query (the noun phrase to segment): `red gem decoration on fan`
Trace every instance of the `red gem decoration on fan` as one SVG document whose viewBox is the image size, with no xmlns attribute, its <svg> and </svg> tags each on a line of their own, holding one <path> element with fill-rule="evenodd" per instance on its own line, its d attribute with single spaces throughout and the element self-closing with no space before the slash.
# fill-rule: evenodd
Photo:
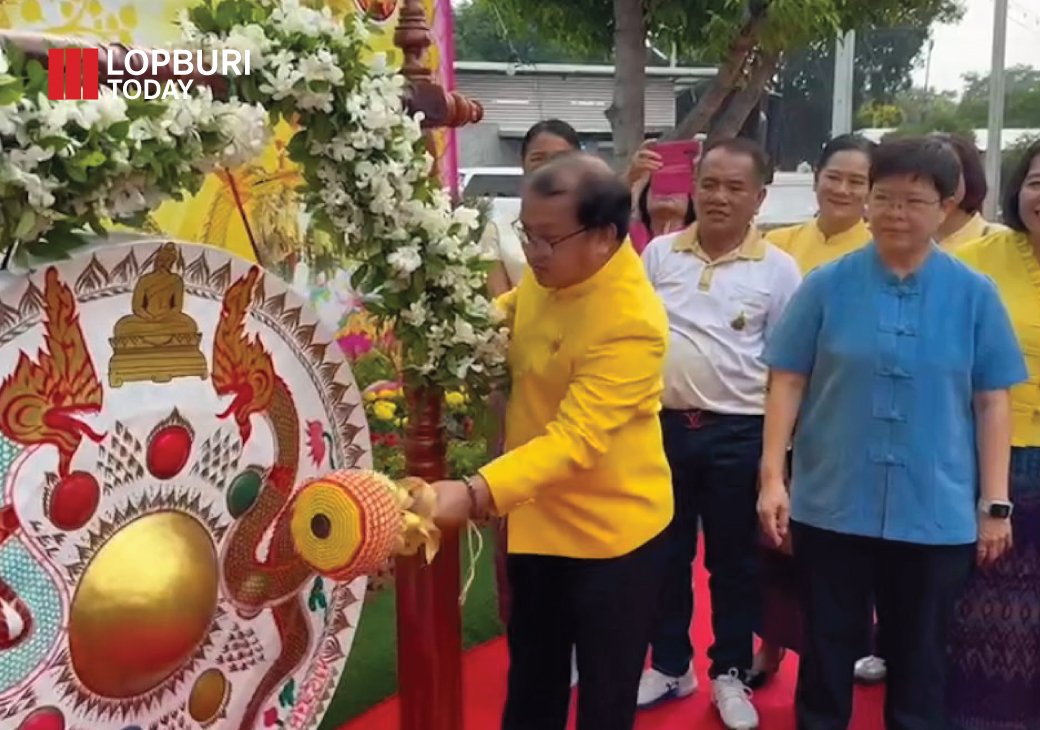
<svg viewBox="0 0 1040 730">
<path fill-rule="evenodd" d="M 61 711 L 54 707 L 45 707 L 34 711 L 23 720 L 16 730 L 65 730 L 66 725 L 64 717 Z"/>
<path fill-rule="evenodd" d="M 191 426 L 175 409 L 171 415 L 154 428 L 148 439 L 146 455 L 146 465 L 149 472 L 155 477 L 162 480 L 168 480 L 177 476 L 187 464 L 190 456 L 195 434 Z"/>
<path fill-rule="evenodd" d="M 93 516 L 98 508 L 101 492 L 98 481 L 93 475 L 83 471 L 75 471 L 61 478 L 49 474 L 47 478 L 49 483 L 45 495 L 45 506 L 48 517 L 54 526 L 64 531 L 73 531 L 82 528 Z"/>
<path fill-rule="evenodd" d="M 13 507 L 9 505 L 0 507 L 0 546 L 11 535 L 15 533 L 20 527 L 20 523 Z"/>
<path fill-rule="evenodd" d="M 24 603 L 9 585 L 0 579 L 0 651 L 6 651 L 19 645 L 31 635 L 33 624 L 32 615 Z"/>
</svg>

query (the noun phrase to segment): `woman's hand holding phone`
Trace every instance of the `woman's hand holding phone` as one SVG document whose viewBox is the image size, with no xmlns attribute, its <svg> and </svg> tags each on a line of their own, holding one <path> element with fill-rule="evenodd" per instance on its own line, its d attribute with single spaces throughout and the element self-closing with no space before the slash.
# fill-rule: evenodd
<svg viewBox="0 0 1040 730">
<path fill-rule="evenodd" d="M 627 172 L 626 177 L 630 185 L 634 186 L 662 168 L 663 160 L 661 156 L 655 149 L 655 142 L 647 141 L 640 148 L 633 157 Z"/>
</svg>

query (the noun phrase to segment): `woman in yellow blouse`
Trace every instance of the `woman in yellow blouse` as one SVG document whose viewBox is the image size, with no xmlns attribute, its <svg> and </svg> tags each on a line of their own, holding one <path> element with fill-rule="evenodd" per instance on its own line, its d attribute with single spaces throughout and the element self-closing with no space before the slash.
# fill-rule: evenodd
<svg viewBox="0 0 1040 730">
<path fill-rule="evenodd" d="M 992 278 L 1008 311 L 1028 365 L 1030 381 L 1011 389 L 1012 437 L 1010 487 L 1014 549 L 993 568 L 977 570 L 961 600 L 950 633 L 948 692 L 949 727 L 959 730 L 1032 730 L 1040 726 L 1040 601 L 1040 142 L 1035 142 L 1010 177 L 1003 203 L 1004 219 L 1010 229 L 966 244 L 955 253 L 956 257 Z"/>
<path fill-rule="evenodd" d="M 988 185 L 981 155 L 974 143 L 962 137 L 950 135 L 939 135 L 955 151 L 961 163 L 962 173 L 960 186 L 955 197 L 957 203 L 938 231 L 939 244 L 944 250 L 952 251 L 969 242 L 1006 229 L 998 224 L 988 222 L 981 216 L 981 210 L 988 193 Z"/>
<path fill-rule="evenodd" d="M 824 147 L 816 169 L 815 191 L 819 208 L 818 216 L 805 224 L 773 230 L 766 235 L 768 240 L 795 258 L 804 273 L 862 247 L 872 238 L 864 219 L 864 210 L 869 187 L 870 159 L 873 143 L 858 135 L 843 135 L 833 139 Z"/>
</svg>

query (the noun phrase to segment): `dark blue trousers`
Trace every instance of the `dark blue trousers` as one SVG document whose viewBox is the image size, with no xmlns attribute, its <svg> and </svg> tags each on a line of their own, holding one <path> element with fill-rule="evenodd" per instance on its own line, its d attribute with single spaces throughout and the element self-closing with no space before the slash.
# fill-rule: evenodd
<svg viewBox="0 0 1040 730">
<path fill-rule="evenodd" d="M 710 574 L 709 582 L 715 643 L 707 652 L 712 663 L 708 674 L 713 678 L 736 668 L 742 675 L 750 669 L 753 655 L 753 632 L 759 627 L 760 595 L 757 573 L 759 541 L 756 506 L 759 462 L 761 458 L 763 417 L 698 412 L 665 411 L 662 415 L 665 449 L 672 472 L 676 507 L 674 520 L 668 530 L 668 560 L 651 643 L 653 668 L 669 676 L 680 676 L 686 672 L 694 655 L 689 633 L 693 614 L 692 563 L 696 554 L 699 524 L 703 526 L 706 567 Z"/>
</svg>

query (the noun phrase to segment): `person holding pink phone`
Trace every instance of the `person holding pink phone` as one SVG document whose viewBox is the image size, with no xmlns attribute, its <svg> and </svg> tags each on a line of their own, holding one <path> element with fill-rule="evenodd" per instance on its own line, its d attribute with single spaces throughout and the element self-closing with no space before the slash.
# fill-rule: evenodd
<svg viewBox="0 0 1040 730">
<path fill-rule="evenodd" d="M 630 167 L 628 175 L 637 205 L 634 211 L 630 239 L 637 252 L 641 253 L 653 238 L 682 230 L 694 222 L 696 218 L 693 202 L 693 185 L 695 161 L 699 146 L 697 142 L 684 142 L 660 144 L 648 142 L 637 153 Z"/>
</svg>

